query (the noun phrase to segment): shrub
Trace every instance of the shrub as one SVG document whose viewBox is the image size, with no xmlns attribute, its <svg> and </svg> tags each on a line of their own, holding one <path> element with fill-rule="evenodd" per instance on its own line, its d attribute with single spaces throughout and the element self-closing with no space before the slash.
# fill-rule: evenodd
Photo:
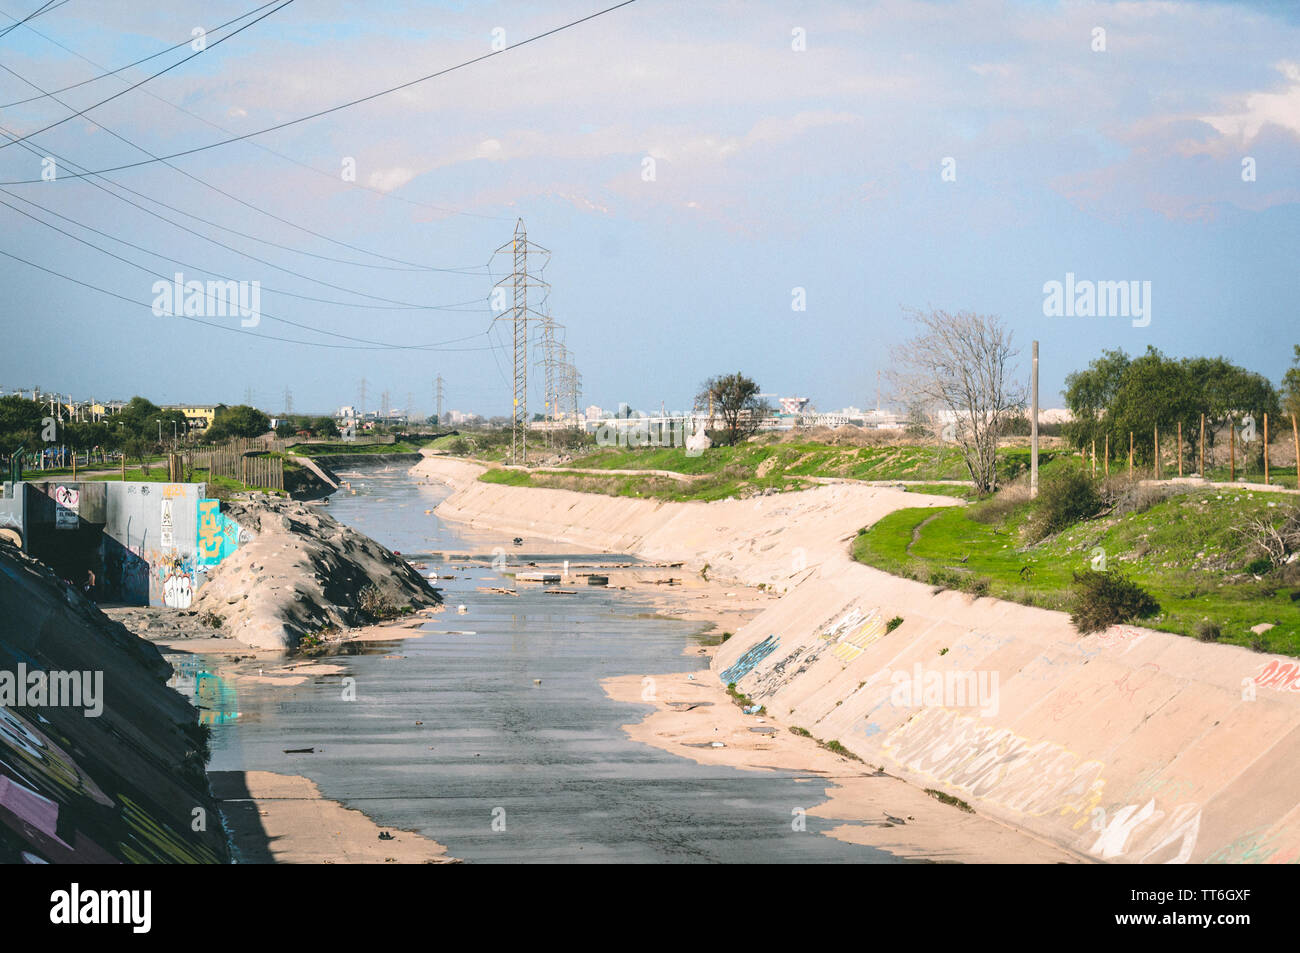
<svg viewBox="0 0 1300 953">
<path fill-rule="evenodd" d="M 1161 608 L 1153 597 L 1119 570 L 1114 569 L 1103 572 L 1089 571 L 1073 573 L 1074 585 L 1071 621 L 1082 635 L 1156 614 Z"/>
<path fill-rule="evenodd" d="M 970 519 L 988 525 L 994 525 L 1000 523 L 1029 499 L 1028 485 L 1018 482 L 1004 487 L 995 494 L 969 507 L 966 513 Z"/>
<path fill-rule="evenodd" d="M 372 620 L 381 620 L 397 615 L 397 610 L 389 600 L 377 587 L 370 585 L 360 591 L 358 599 L 358 610 Z"/>
<path fill-rule="evenodd" d="M 1057 475 L 1045 483 L 1039 494 L 1036 527 L 1038 539 L 1058 532 L 1077 522 L 1094 516 L 1103 508 L 1102 498 L 1093 479 L 1082 470 L 1069 470 Z"/>
<path fill-rule="evenodd" d="M 1201 620 L 1195 627 L 1195 635 L 1198 640 L 1204 642 L 1218 642 L 1221 636 L 1221 631 L 1219 626 L 1215 623 L 1205 620 Z"/>
<path fill-rule="evenodd" d="M 1273 570 L 1274 566 L 1273 561 L 1267 557 L 1260 557 L 1253 560 L 1245 566 L 1245 571 L 1253 575 L 1263 575 Z"/>
<path fill-rule="evenodd" d="M 904 623 L 904 619 L 900 616 L 895 616 L 888 621 L 886 627 L 886 632 L 888 633 L 893 631 Z"/>
</svg>

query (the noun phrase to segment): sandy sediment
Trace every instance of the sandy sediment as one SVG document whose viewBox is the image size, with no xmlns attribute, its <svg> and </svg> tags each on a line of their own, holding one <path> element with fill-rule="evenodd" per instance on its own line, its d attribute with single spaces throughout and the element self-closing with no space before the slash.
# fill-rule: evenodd
<svg viewBox="0 0 1300 953">
<path fill-rule="evenodd" d="M 443 846 L 418 834 L 378 826 L 365 815 L 322 797 L 316 785 L 305 777 L 260 771 L 243 772 L 213 772 L 210 777 L 239 862 L 287 864 L 304 863 L 328 864 L 409 863 L 454 863 Z"/>
</svg>

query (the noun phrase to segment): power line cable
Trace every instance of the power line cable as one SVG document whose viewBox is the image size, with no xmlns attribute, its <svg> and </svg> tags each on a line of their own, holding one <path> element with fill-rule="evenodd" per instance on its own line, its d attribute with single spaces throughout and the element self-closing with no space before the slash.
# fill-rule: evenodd
<svg viewBox="0 0 1300 953">
<path fill-rule="evenodd" d="M 295 0 L 285 0 L 280 5 L 226 35 L 209 44 L 179 61 L 100 101 L 46 126 L 27 134 L 14 142 L 0 144 L 0 150 L 54 128 L 91 111 L 130 92 L 134 89 L 180 66 L 218 46 L 222 43 L 290 5 Z"/>
<path fill-rule="evenodd" d="M 101 65 L 92 63 L 96 68 L 107 71 L 80 81 L 40 95 L 3 104 L 0 104 L 0 110 L 29 103 L 80 87 L 117 74 L 188 45 L 194 41 L 192 37 L 118 68 L 109 70 Z M 271 1 L 212 28 L 209 32 L 215 33 L 280 1 L 278 0 Z M 20 20 L 4 28 L 0 35 L 21 25 L 25 26 L 31 32 L 49 42 L 53 42 L 48 36 L 27 25 L 27 20 Z M 4 16 L 14 19 L 10 13 L 0 11 Z M 74 55 L 79 55 L 71 50 L 67 50 Z"/>
<path fill-rule="evenodd" d="M 119 73 L 189 43 L 189 39 L 123 67 L 110 69 L 28 24 L 23 24 L 25 29 L 75 57 L 104 72 L 88 79 L 39 96 L 0 105 L 1 109 L 42 99 Z M 497 221 L 509 221 L 513 216 L 492 215 L 423 202 L 354 181 L 343 183 L 350 189 L 357 189 L 408 205 L 441 213 Z M 248 145 L 326 178 L 337 185 L 341 180 L 337 173 L 324 170 L 253 140 L 248 140 Z M 229 136 L 239 135 L 232 130 L 145 88 L 143 93 L 163 104 Z M 260 7 L 215 28 L 214 32 L 265 7 Z M 16 20 L 12 15 L 0 9 L 0 14 Z M 123 84 L 130 81 L 118 77 Z M 10 28 L 20 24 L 16 21 Z"/>
<path fill-rule="evenodd" d="M 515 43 L 408 82 L 294 119 L 285 121 L 259 130 L 159 157 L 62 177 L 68 179 L 134 168 L 160 161 L 191 155 L 281 129 L 349 108 L 448 74 L 567 30 L 636 2 L 638 0 L 625 1 Z M 42 179 L 0 181 L 0 185 L 34 184 Z"/>
</svg>

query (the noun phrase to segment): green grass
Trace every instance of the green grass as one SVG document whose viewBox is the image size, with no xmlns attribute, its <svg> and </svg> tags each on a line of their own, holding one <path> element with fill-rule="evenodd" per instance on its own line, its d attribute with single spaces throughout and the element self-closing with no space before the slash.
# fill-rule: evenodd
<svg viewBox="0 0 1300 953">
<path fill-rule="evenodd" d="M 843 478 L 865 480 L 968 480 L 968 474 L 958 449 L 927 446 L 840 447 L 814 443 L 775 443 L 751 442 L 732 447 L 715 447 L 693 456 L 681 448 L 605 448 L 574 458 L 563 470 L 659 470 L 694 478 L 690 482 L 652 474 L 635 475 L 611 473 L 608 477 L 582 473 L 491 471 L 480 479 L 508 485 L 560 488 L 622 496 L 678 501 L 744 498 L 769 489 L 781 492 L 813 487 L 813 478 Z M 1012 447 L 999 450 L 999 464 L 1003 480 L 1011 480 L 1028 468 L 1029 449 Z M 975 499 L 974 490 L 968 486 L 924 482 L 908 487 L 908 491 Z M 1040 468 L 1045 475 L 1055 466 L 1078 464 L 1058 451 L 1044 451 Z"/>
<path fill-rule="evenodd" d="M 1142 625 L 1190 636 L 1204 619 L 1221 626 L 1223 642 L 1251 646 L 1251 627 L 1265 621 L 1277 626 L 1264 636 L 1269 651 L 1300 656 L 1300 600 L 1300 587 L 1285 585 L 1275 572 L 1257 579 L 1244 568 L 1256 555 L 1247 552 L 1232 530 L 1250 516 L 1279 515 L 1293 500 L 1262 491 L 1199 489 L 1157 503 L 1144 512 L 1085 520 L 1034 545 L 1024 544 L 1022 533 L 1034 510 L 1033 504 L 1021 505 L 991 524 L 976 520 L 971 507 L 911 508 L 891 512 L 854 541 L 853 558 L 878 568 L 944 588 L 968 588 L 988 579 L 988 594 L 1032 605 L 1065 611 L 1069 606 L 1073 572 L 1089 570 L 1096 546 L 1105 550 L 1108 568 L 1121 568 L 1155 597 L 1162 609 L 1159 615 L 1142 621 Z"/>
<path fill-rule="evenodd" d="M 417 447 L 411 444 L 399 441 L 392 444 L 362 444 L 342 443 L 334 444 L 306 443 L 293 445 L 289 448 L 289 452 L 302 456 L 314 457 L 318 456 L 357 455 L 416 452 Z"/>
<path fill-rule="evenodd" d="M 701 480 L 687 482 L 664 476 L 611 474 L 601 475 L 494 468 L 478 477 L 483 482 L 514 486 L 562 489 L 622 497 L 652 499 L 677 502 L 694 501 L 713 501 L 731 498 L 742 498 L 769 489 L 786 492 L 808 488 L 806 481 L 791 481 L 780 477 L 746 478 L 723 471 Z"/>
</svg>

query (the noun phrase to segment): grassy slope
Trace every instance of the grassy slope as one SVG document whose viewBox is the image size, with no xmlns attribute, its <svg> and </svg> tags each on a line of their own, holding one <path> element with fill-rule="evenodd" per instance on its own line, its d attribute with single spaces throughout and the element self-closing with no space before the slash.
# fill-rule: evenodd
<svg viewBox="0 0 1300 953">
<path fill-rule="evenodd" d="M 660 470 L 701 478 L 688 482 L 655 476 L 569 474 L 508 471 L 491 471 L 480 478 L 486 482 L 559 488 L 621 496 L 644 497 L 678 501 L 723 499 L 773 489 L 781 492 L 806 488 L 814 484 L 807 477 L 843 477 L 865 480 L 967 480 L 965 467 L 958 450 L 930 446 L 836 447 L 823 444 L 744 444 L 733 447 L 716 447 L 694 456 L 678 448 L 602 449 L 573 459 L 569 468 Z M 1028 449 L 1006 448 L 998 452 L 1004 478 L 1009 479 L 1028 466 Z M 911 487 L 916 492 L 970 496 L 962 487 L 928 484 Z M 1041 455 L 1051 462 L 1052 453 Z"/>
<path fill-rule="evenodd" d="M 342 455 L 359 455 L 393 453 L 408 453 L 415 452 L 417 448 L 410 444 L 402 442 L 386 445 L 338 443 L 340 444 L 317 444 L 307 443 L 290 446 L 288 452 L 307 457 Z"/>
<path fill-rule="evenodd" d="M 1250 515 L 1277 515 L 1288 501 L 1263 492 L 1199 490 L 1159 503 L 1145 512 L 1085 521 L 1035 545 L 1022 545 L 1019 532 L 1029 511 L 1023 507 L 1001 523 L 990 525 L 973 520 L 965 507 L 900 510 L 888 515 L 856 539 L 853 554 L 858 560 L 896 574 L 956 587 L 963 580 L 987 578 L 990 594 L 1028 604 L 1066 610 L 1072 573 L 1088 569 L 1096 546 L 1105 550 L 1108 568 L 1122 568 L 1151 593 L 1161 605 L 1161 614 L 1141 624 L 1187 636 L 1203 618 L 1220 625 L 1224 642 L 1250 645 L 1250 627 L 1265 621 L 1277 625 L 1265 637 L 1269 651 L 1300 656 L 1300 600 L 1300 588 L 1287 587 L 1271 575 L 1257 580 L 1240 568 L 1248 559 L 1231 529 Z"/>
</svg>

